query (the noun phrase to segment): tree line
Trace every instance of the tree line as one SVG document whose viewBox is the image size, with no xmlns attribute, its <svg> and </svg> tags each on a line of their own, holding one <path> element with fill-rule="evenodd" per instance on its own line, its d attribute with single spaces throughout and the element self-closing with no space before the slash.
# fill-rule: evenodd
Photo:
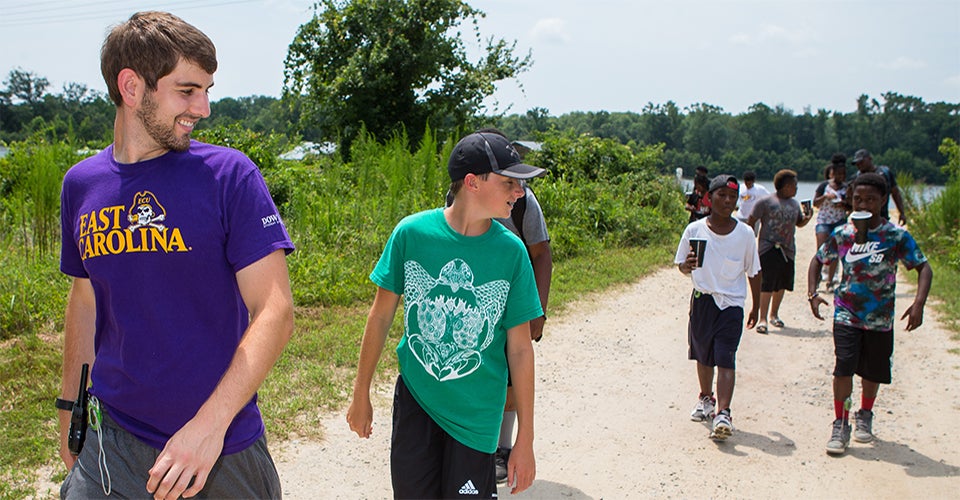
<svg viewBox="0 0 960 500">
<path fill-rule="evenodd" d="M 612 139 L 629 146 L 663 145 L 663 172 L 679 167 L 689 176 L 697 165 L 705 165 L 713 172 L 756 171 L 760 178 L 771 178 L 781 167 L 797 170 L 803 180 L 814 180 L 822 177 L 822 169 L 834 152 L 843 152 L 850 158 L 856 149 L 865 148 L 872 152 L 878 164 L 886 164 L 923 182 L 941 184 L 948 178 L 940 168 L 946 160 L 937 149 L 946 137 L 960 143 L 960 103 L 926 103 L 920 98 L 887 92 L 879 100 L 860 95 L 855 113 L 821 110 L 796 114 L 780 105 L 772 107 L 760 102 L 750 107 L 747 112 L 734 115 L 713 104 L 696 104 L 682 109 L 670 100 L 664 104 L 649 103 L 639 112 L 578 111 L 552 117 L 547 109 L 535 108 L 521 114 L 473 117 L 474 123 L 498 125 L 510 138 L 538 141 L 550 130 Z M 105 94 L 76 83 L 65 85 L 61 92 L 51 92 L 45 78 L 18 68 L 11 71 L 0 90 L 0 141 L 8 143 L 23 140 L 41 131 L 50 139 L 69 141 L 83 147 L 100 148 L 112 142 L 113 106 Z M 238 98 L 224 98 L 211 103 L 211 117 L 201 122 L 201 129 L 237 126 L 257 133 L 285 135 L 292 141 L 338 142 L 338 138 L 301 125 L 302 102 L 291 104 L 292 97 L 251 96 Z"/>
<path fill-rule="evenodd" d="M 842 152 L 850 159 L 858 148 L 871 150 L 876 163 L 889 165 L 924 182 L 942 184 L 948 179 L 940 167 L 947 159 L 937 150 L 945 138 L 960 139 L 960 103 L 926 103 L 920 98 L 887 91 L 878 100 L 865 95 L 858 96 L 856 112 L 846 113 L 822 109 L 812 112 L 807 108 L 799 115 L 781 105 L 771 107 L 763 103 L 753 104 L 747 112 L 734 115 L 710 104 L 696 104 L 682 109 L 671 101 L 664 104 L 648 103 L 641 112 L 575 112 L 552 118 L 546 109 L 538 108 L 502 119 L 502 129 L 511 137 L 534 137 L 550 129 L 568 130 L 640 145 L 663 144 L 665 168 L 683 167 L 686 175 L 691 175 L 697 165 L 707 166 L 711 172 L 730 172 L 738 175 L 746 170 L 755 170 L 759 177 L 769 179 L 781 168 L 794 168 L 805 181 L 822 178 L 823 169 L 833 153 Z"/>
</svg>

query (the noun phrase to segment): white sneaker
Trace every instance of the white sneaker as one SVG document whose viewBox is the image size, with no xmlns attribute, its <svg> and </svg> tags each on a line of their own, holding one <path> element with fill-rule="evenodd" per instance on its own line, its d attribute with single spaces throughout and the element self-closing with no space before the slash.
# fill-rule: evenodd
<svg viewBox="0 0 960 500">
<path fill-rule="evenodd" d="M 700 396 L 697 405 L 691 413 L 691 421 L 701 422 L 713 418 L 716 404 L 716 401 L 712 395 L 704 395 Z"/>
<path fill-rule="evenodd" d="M 732 419 L 729 409 L 725 409 L 716 415 L 713 421 L 713 429 L 710 438 L 719 441 L 724 441 L 731 436 L 733 431 Z"/>
</svg>

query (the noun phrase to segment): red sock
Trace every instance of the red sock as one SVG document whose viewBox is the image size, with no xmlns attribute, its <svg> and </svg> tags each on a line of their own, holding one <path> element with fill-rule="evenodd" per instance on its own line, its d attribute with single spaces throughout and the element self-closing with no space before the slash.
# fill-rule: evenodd
<svg viewBox="0 0 960 500">
<path fill-rule="evenodd" d="M 844 406 L 844 400 L 834 400 L 835 412 L 835 418 L 840 419 L 847 420 L 846 412 Z"/>
<path fill-rule="evenodd" d="M 861 409 L 871 411 L 874 405 L 876 398 L 868 398 L 862 395 L 861 404 Z"/>
</svg>

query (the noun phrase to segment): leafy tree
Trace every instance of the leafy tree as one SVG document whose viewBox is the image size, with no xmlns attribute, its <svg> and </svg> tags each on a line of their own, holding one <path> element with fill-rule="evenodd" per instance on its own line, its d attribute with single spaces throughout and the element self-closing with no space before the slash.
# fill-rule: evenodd
<svg viewBox="0 0 960 500">
<path fill-rule="evenodd" d="M 639 142 L 646 144 L 664 144 L 667 149 L 678 149 L 682 147 L 683 134 L 682 127 L 683 117 L 679 108 L 672 100 L 662 105 L 655 105 L 650 101 L 644 108 L 641 123 Z"/>
<path fill-rule="evenodd" d="M 269 170 L 275 168 L 279 162 L 279 156 L 285 149 L 290 147 L 289 140 L 286 136 L 275 134 L 266 134 L 254 132 L 241 126 L 240 124 L 235 123 L 230 125 L 204 129 L 197 132 L 195 138 L 200 141 L 235 148 L 245 153 L 262 170 Z"/>
<path fill-rule="evenodd" d="M 49 86 L 49 82 L 46 78 L 40 77 L 31 72 L 19 68 L 10 71 L 8 78 L 4 82 L 5 88 L 4 93 L 12 98 L 11 102 L 20 101 L 29 104 L 35 104 L 41 101 L 44 94 Z"/>
<path fill-rule="evenodd" d="M 726 148 L 730 133 L 728 125 L 730 115 L 723 112 L 722 108 L 704 103 L 697 103 L 688 108 L 688 114 L 684 120 L 684 149 L 694 152 L 713 159 L 718 159 Z"/>
<path fill-rule="evenodd" d="M 520 58 L 514 55 L 516 44 L 489 38 L 483 43 L 476 22 L 484 13 L 459 0 L 321 0 L 315 4 L 316 12 L 310 21 L 300 27 L 289 49 L 285 64 L 285 96 L 303 96 L 301 128 L 317 127 L 322 131 L 322 137 L 312 139 L 341 140 L 343 151 L 363 126 L 381 141 L 405 130 L 414 144 L 427 127 L 442 135 L 471 124 L 476 119 L 484 98 L 492 94 L 497 81 L 515 77 L 531 65 L 531 55 Z M 484 53 L 477 62 L 468 59 L 461 26 L 466 21 L 472 21 L 475 41 Z"/>
</svg>

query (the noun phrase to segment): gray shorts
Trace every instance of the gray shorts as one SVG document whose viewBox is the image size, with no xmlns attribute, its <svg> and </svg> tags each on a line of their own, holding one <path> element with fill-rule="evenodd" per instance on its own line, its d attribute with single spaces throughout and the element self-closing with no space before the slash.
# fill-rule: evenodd
<svg viewBox="0 0 960 500">
<path fill-rule="evenodd" d="M 77 461 L 62 484 L 60 492 L 61 499 L 128 498 L 147 498 L 151 496 L 146 489 L 149 469 L 153 466 L 160 452 L 121 428 L 104 412 L 100 432 L 88 429 L 82 450 Z M 265 435 L 243 451 L 219 457 L 209 475 L 205 487 L 195 498 L 281 498 L 281 484 L 273 461 L 268 451 Z M 105 492 L 110 492 L 109 498 Z"/>
</svg>

